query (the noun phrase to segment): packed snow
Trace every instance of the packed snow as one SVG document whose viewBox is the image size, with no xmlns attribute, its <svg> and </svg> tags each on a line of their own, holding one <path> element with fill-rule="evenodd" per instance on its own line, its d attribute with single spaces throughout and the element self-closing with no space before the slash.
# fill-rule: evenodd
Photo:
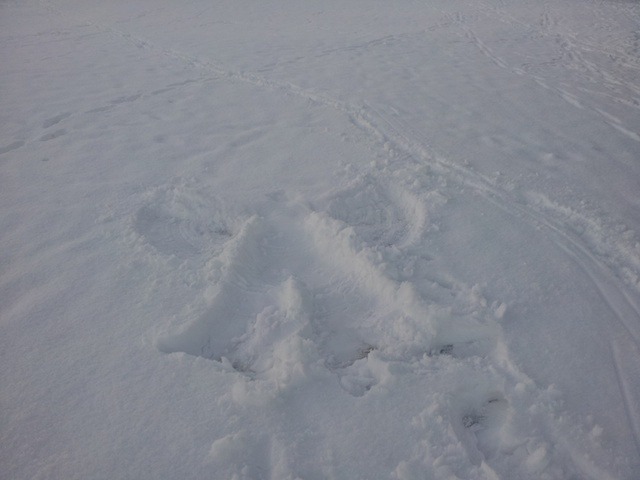
<svg viewBox="0 0 640 480">
<path fill-rule="evenodd" d="M 632 0 L 109 0 L 3 0 L 0 4 L 0 473 L 2 479 L 594 479 L 640 479 L 640 3 Z"/>
</svg>

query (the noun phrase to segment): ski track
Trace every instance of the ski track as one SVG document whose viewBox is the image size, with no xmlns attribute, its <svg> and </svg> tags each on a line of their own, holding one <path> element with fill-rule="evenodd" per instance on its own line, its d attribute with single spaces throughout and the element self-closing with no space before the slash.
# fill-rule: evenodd
<svg viewBox="0 0 640 480">
<path fill-rule="evenodd" d="M 610 345 L 611 353 L 620 390 L 624 404 L 626 414 L 630 424 L 633 434 L 636 450 L 640 455 L 640 414 L 637 409 L 639 403 L 634 399 L 627 379 L 629 375 L 625 375 L 624 362 L 621 361 L 619 349 L 615 341 L 612 341 Z M 637 371 L 631 374 L 632 379 L 637 373 Z M 637 354 L 640 349 L 636 349 Z"/>
<path fill-rule="evenodd" d="M 440 155 L 436 158 L 423 148 L 424 143 L 415 143 L 408 139 L 402 131 L 408 132 L 410 127 L 404 124 L 402 128 L 397 128 L 387 120 L 390 129 L 394 129 L 398 138 L 398 143 L 405 143 L 405 147 L 428 161 L 437 163 L 455 174 L 448 177 L 474 189 L 488 201 L 507 213 L 516 221 L 522 221 L 523 215 L 531 224 L 544 226 L 553 236 L 555 244 L 585 272 L 613 313 L 619 324 L 631 337 L 636 345 L 640 348 L 640 307 L 627 291 L 627 287 L 620 278 L 623 274 L 613 271 L 595 250 L 597 248 L 610 254 L 623 265 L 629 263 L 624 261 L 628 256 L 621 252 L 612 251 L 602 242 L 591 248 L 579 237 L 567 230 L 566 225 L 571 224 L 570 219 L 565 217 L 559 221 L 534 206 L 534 202 L 523 203 L 521 199 L 498 187 L 490 180 L 470 170 L 442 160 Z M 529 196 L 536 198 L 535 194 Z M 638 291 L 634 288 L 634 294 Z"/>
<path fill-rule="evenodd" d="M 438 313 L 421 300 L 410 282 L 390 278 L 381 267 L 392 246 L 408 258 L 428 230 L 429 207 L 425 198 L 420 198 L 398 184 L 388 185 L 373 171 L 345 191 L 332 194 L 324 210 L 302 209 L 289 201 L 274 201 L 274 214 L 253 216 L 230 229 L 222 219 L 216 226 L 161 209 L 158 198 L 137 212 L 132 229 L 158 253 L 186 258 L 212 254 L 219 274 L 215 292 L 208 294 L 209 309 L 180 332 L 161 339 L 159 349 L 167 353 L 182 352 L 215 360 L 252 379 L 286 380 L 269 376 L 278 362 L 287 362 L 286 356 L 299 342 L 313 342 L 326 368 L 333 372 L 342 388 L 356 398 L 365 395 L 383 379 L 373 363 L 441 355 L 465 365 L 469 358 L 494 358 L 503 346 L 495 335 L 493 322 L 478 324 L 477 318 L 465 318 L 481 335 L 456 344 L 440 339 Z M 229 70 L 213 62 L 168 49 L 112 27 L 84 20 L 80 23 L 123 40 L 137 48 L 171 57 L 208 74 L 203 78 L 170 85 L 164 89 L 118 98 L 102 108 L 107 109 L 189 84 L 221 78 L 301 98 L 313 105 L 329 107 L 346 116 L 398 165 L 398 158 L 431 166 L 439 176 L 474 190 L 486 201 L 503 210 L 516 221 L 543 226 L 553 237 L 556 245 L 586 273 L 636 347 L 640 348 L 640 309 L 636 303 L 637 289 L 629 293 L 620 273 L 591 246 L 564 226 L 565 218 L 558 219 L 533 202 L 524 202 L 491 180 L 440 155 L 427 141 L 398 119 L 367 104 L 355 106 L 322 93 L 248 73 Z M 475 408 L 462 407 L 452 425 L 473 463 L 480 466 L 487 479 L 501 476 L 490 467 L 493 445 L 481 439 L 488 418 L 503 416 L 499 411 L 509 408 L 509 397 L 518 382 L 532 383 L 501 350 L 511 375 L 504 392 L 481 398 Z M 529 77 L 573 106 L 597 111 L 607 123 L 637 142 L 640 138 L 610 114 L 583 105 L 575 96 L 560 88 L 549 86 L 543 78 L 511 66 L 497 55 L 464 23 L 462 14 L 454 19 L 477 48 L 500 68 Z M 640 453 L 640 423 L 635 412 L 616 345 L 610 346 L 626 411 L 633 428 L 636 447 Z M 42 129 L 55 127 L 75 114 L 66 111 L 42 122 Z M 335 282 L 354 285 L 345 299 L 335 298 L 331 285 Z M 340 326 L 339 317 L 345 313 L 362 315 L 361 325 Z M 578 55 L 576 46 L 567 40 L 562 44 L 594 74 L 603 74 Z M 548 424 L 542 437 L 552 445 L 562 445 L 562 441 Z M 389 318 L 405 320 L 406 331 L 386 331 Z M 358 193 L 377 200 L 370 212 L 356 202 Z M 626 254 L 612 250 L 603 243 L 599 246 L 623 265 Z M 61 127 L 40 137 L 41 141 L 53 140 L 67 133 Z M 547 11 L 540 20 L 543 30 L 549 31 L 555 21 Z M 0 154 L 22 147 L 25 142 L 15 142 L 0 149 Z M 378 302 L 377 319 L 366 305 L 372 301 Z M 438 291 L 447 287 L 437 283 L 431 296 L 442 299 Z M 588 477 L 589 467 L 581 466 L 574 458 L 575 467 Z M 231 316 L 247 320 L 236 323 L 220 322 Z M 377 218 L 378 207 L 393 204 Z M 609 85 L 629 87 L 608 77 Z M 310 265 L 323 274 L 312 277 Z M 238 298 L 249 298 L 244 305 L 237 305 Z M 270 352 L 256 358 L 252 351 Z M 270 343 L 273 348 L 261 348 L 261 342 Z M 503 21 L 518 21 L 502 14 Z M 42 5 L 60 16 L 49 4 Z M 274 262 L 280 271 L 269 270 Z M 290 259 L 289 251 L 300 252 Z M 495 336 L 487 345 L 485 337 Z M 325 260 L 337 255 L 338 261 Z M 479 303 L 471 309 L 483 309 Z M 468 347 L 474 342 L 481 347 Z"/>
<path fill-rule="evenodd" d="M 608 96 L 616 102 L 636 110 L 640 108 L 640 87 L 628 82 L 622 82 L 584 57 L 582 51 L 594 51 L 610 57 L 625 59 L 624 66 L 633 70 L 640 70 L 640 65 L 635 65 L 634 55 L 624 54 L 619 50 L 604 50 L 594 45 L 589 45 L 578 41 L 575 35 L 570 35 L 564 29 L 561 33 L 552 27 L 559 22 L 551 15 L 549 3 L 545 3 L 544 11 L 539 25 L 534 25 L 521 21 L 501 8 L 489 6 L 481 2 L 473 7 L 476 13 L 492 20 L 496 19 L 510 26 L 515 24 L 531 32 L 530 36 L 537 36 L 550 41 L 560 48 L 559 57 L 564 59 L 563 63 L 575 72 L 582 75 L 594 87 L 587 89 L 581 86 L 573 87 L 592 96 Z M 640 142 L 640 134 L 624 125 L 622 120 L 598 107 L 586 105 L 566 89 L 556 85 L 552 85 L 542 76 L 528 72 L 524 65 L 519 67 L 511 65 L 492 50 L 469 25 L 469 16 L 460 12 L 453 14 L 444 14 L 450 21 L 464 32 L 464 36 L 474 44 L 478 50 L 500 68 L 513 74 L 529 78 L 542 88 L 551 92 L 575 108 L 587 109 L 596 113 L 611 127 L 635 141 Z M 627 100 L 621 89 L 631 92 L 632 101 Z M 604 85 L 608 91 L 594 90 Z M 554 63 L 560 62 L 559 58 Z"/>
<path fill-rule="evenodd" d="M 601 47 L 581 42 L 565 29 L 561 32 L 553 27 L 560 22 L 552 16 L 549 2 L 545 2 L 543 15 L 539 26 L 520 21 L 502 9 L 479 3 L 479 12 L 489 18 L 498 20 L 509 25 L 517 24 L 560 47 L 560 58 L 564 59 L 563 65 L 566 65 L 575 72 L 582 75 L 594 87 L 606 86 L 608 92 L 590 89 L 585 91 L 591 95 L 607 95 L 619 103 L 636 110 L 640 108 L 640 87 L 628 82 L 622 82 L 587 59 L 582 52 L 594 51 L 616 59 L 624 59 L 624 66 L 633 70 L 640 71 L 640 66 L 633 55 L 625 54 L 619 50 L 606 50 Z M 464 31 L 466 35 L 478 48 L 486 56 L 501 68 L 519 76 L 527 76 L 543 88 L 553 92 L 562 99 L 577 108 L 586 108 L 599 114 L 608 125 L 635 141 L 640 142 L 640 135 L 624 125 L 623 121 L 611 114 L 596 107 L 587 106 L 567 90 L 558 86 L 551 86 L 543 77 L 529 73 L 523 67 L 513 67 L 497 55 L 485 44 L 480 39 L 469 26 L 460 20 L 459 25 Z M 619 89 L 627 89 L 627 96 L 622 93 Z M 631 95 L 632 101 L 626 100 Z M 578 88 L 584 91 L 584 86 Z"/>
</svg>

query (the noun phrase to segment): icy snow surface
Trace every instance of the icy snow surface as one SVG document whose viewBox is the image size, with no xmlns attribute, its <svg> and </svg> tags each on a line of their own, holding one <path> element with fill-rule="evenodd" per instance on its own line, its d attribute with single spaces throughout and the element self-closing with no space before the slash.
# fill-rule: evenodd
<svg viewBox="0 0 640 480">
<path fill-rule="evenodd" d="M 640 479 L 640 2 L 628 0 L 108 0 L 3 0 L 0 7 L 0 478 L 8 479 Z"/>
</svg>

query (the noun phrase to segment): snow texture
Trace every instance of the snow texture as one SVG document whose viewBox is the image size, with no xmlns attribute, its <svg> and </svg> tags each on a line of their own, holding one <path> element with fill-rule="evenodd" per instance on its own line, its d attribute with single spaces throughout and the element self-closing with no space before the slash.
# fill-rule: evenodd
<svg viewBox="0 0 640 480">
<path fill-rule="evenodd" d="M 522 479 L 640 479 L 640 3 L 629 0 L 397 0 L 219 0 L 110 0 L 9 0 L 0 2 L 0 245 L 0 477 L 4 479 Z"/>
</svg>

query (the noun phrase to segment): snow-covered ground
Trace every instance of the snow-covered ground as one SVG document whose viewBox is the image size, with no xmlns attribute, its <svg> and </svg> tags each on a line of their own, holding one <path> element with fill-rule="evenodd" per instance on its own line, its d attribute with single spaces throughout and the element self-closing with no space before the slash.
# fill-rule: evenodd
<svg viewBox="0 0 640 480">
<path fill-rule="evenodd" d="M 640 3 L 630 0 L 109 0 L 2 0 L 0 6 L 0 477 L 4 479 L 640 479 Z"/>
</svg>

